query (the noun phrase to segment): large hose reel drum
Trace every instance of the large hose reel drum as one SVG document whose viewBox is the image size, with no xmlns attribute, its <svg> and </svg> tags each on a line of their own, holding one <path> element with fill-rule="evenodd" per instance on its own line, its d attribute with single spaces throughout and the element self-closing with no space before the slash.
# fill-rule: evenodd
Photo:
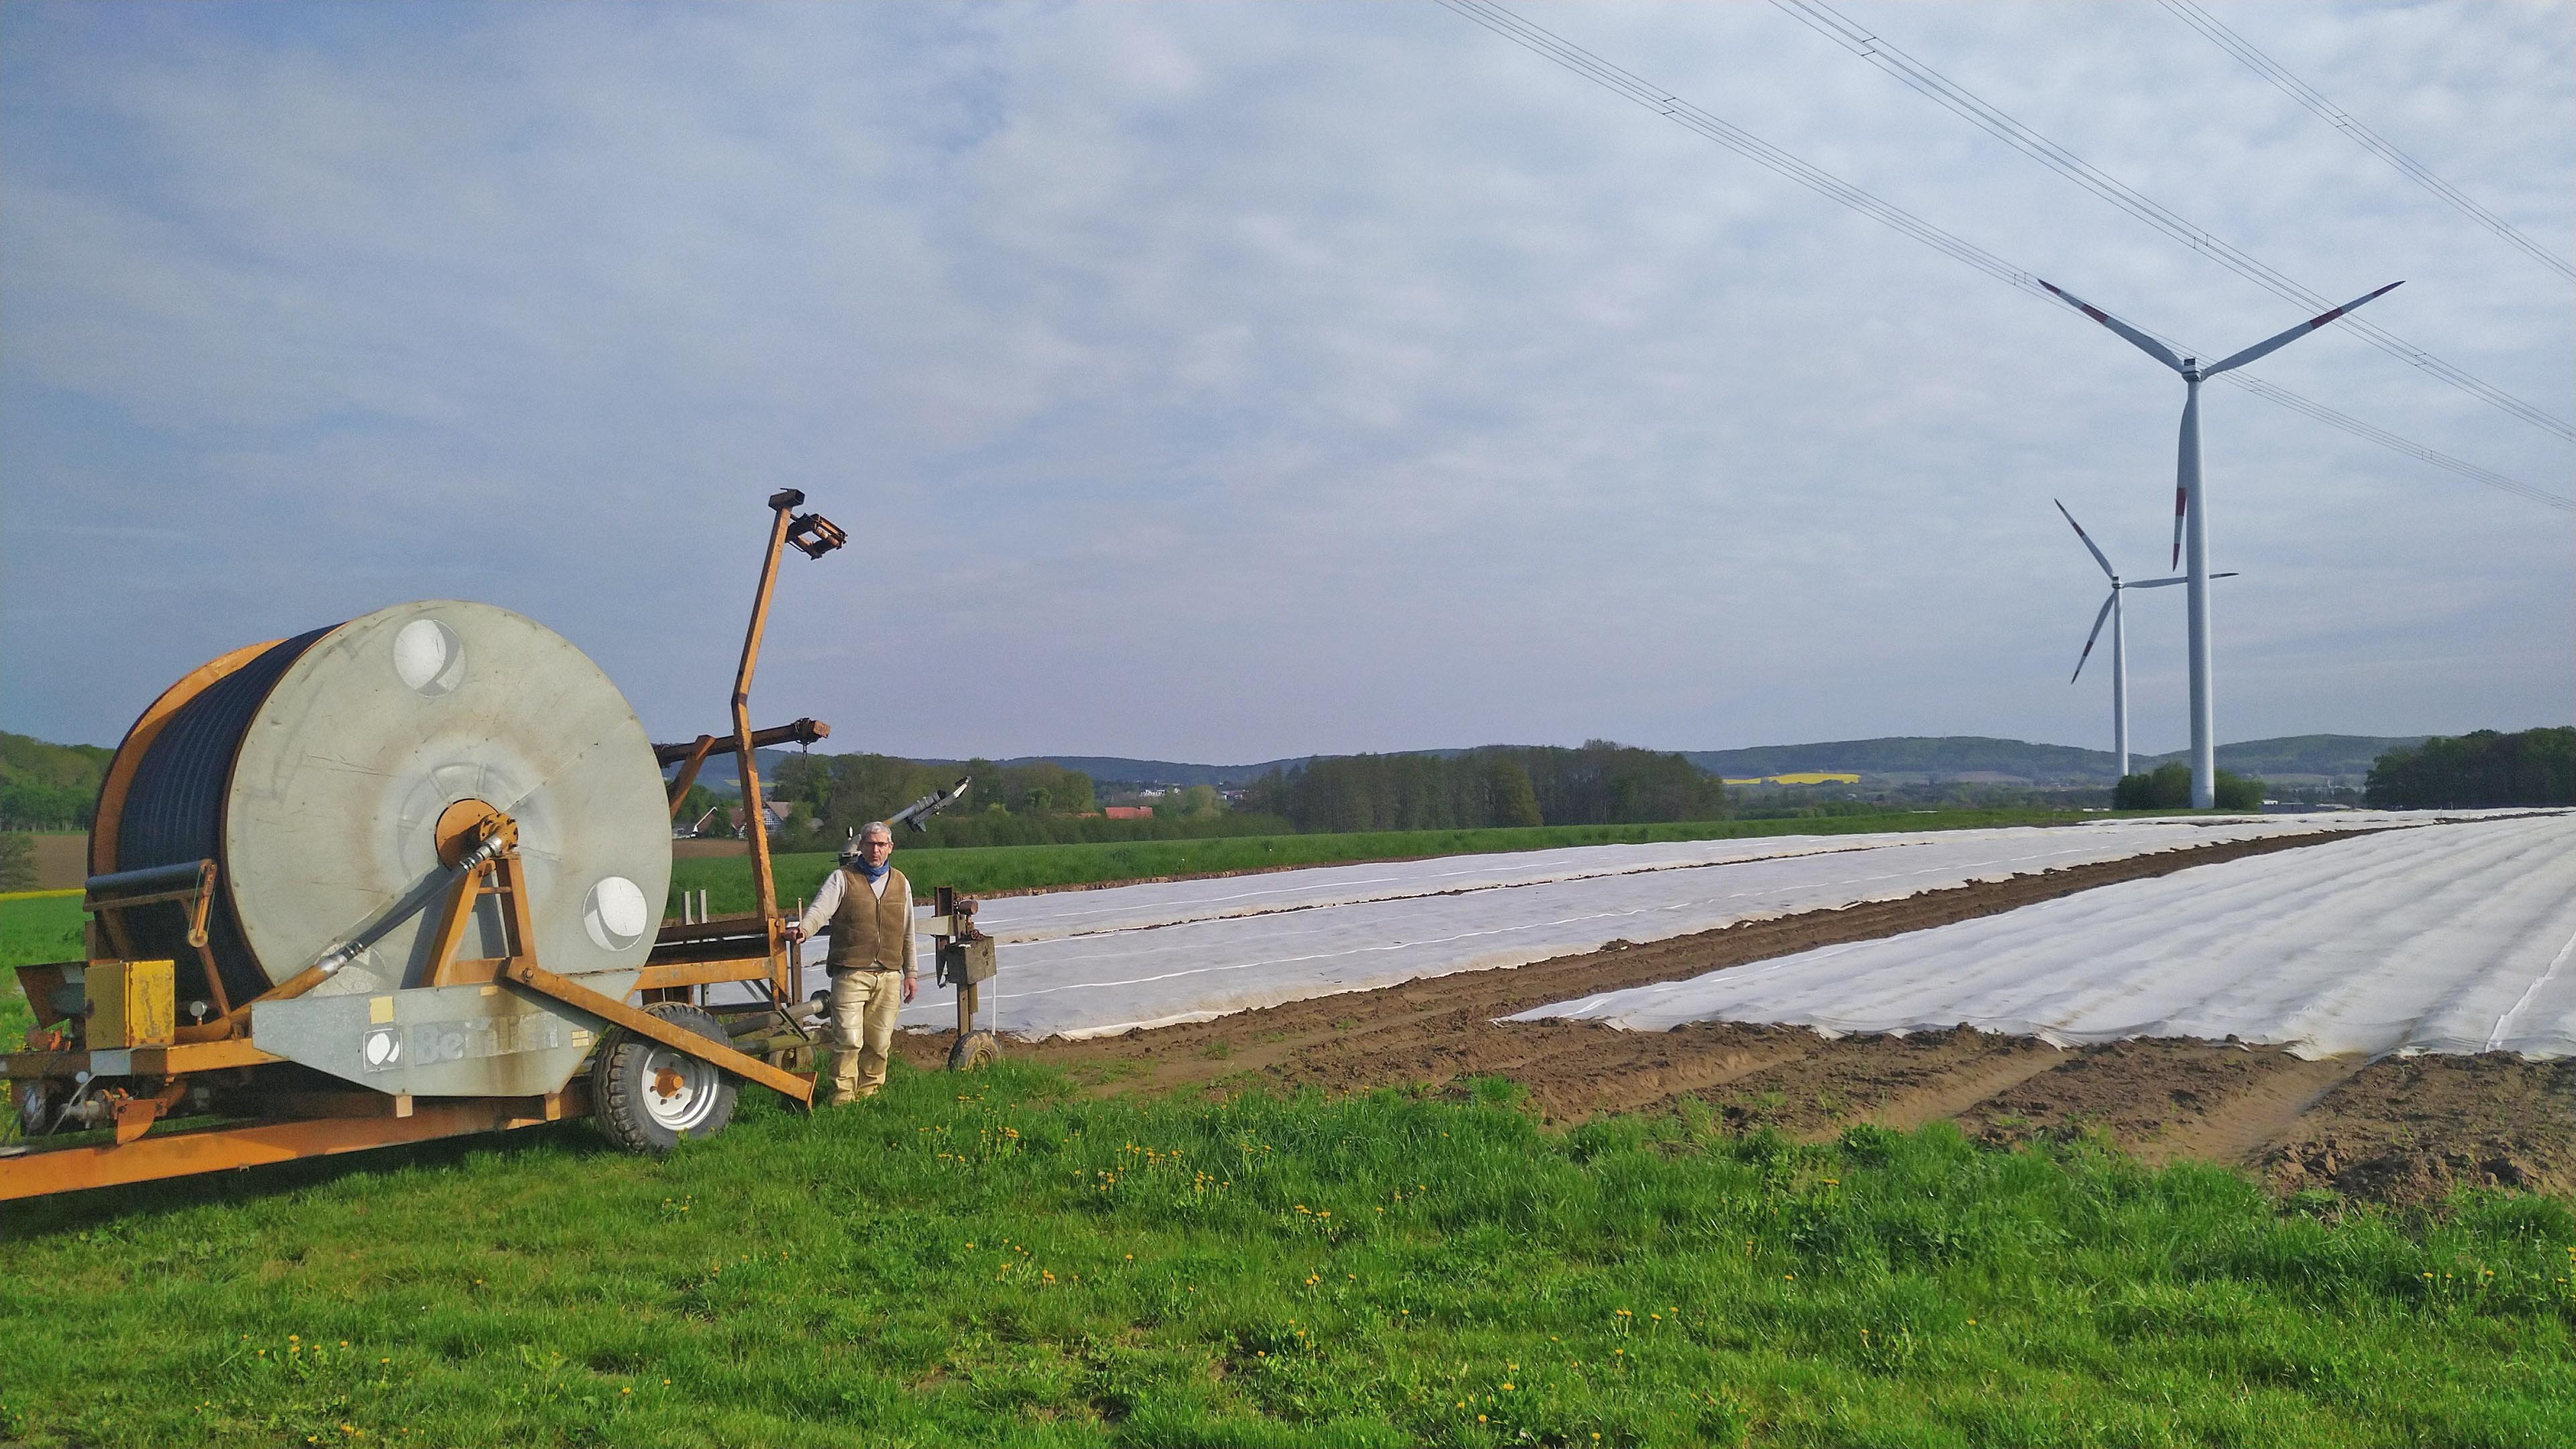
<svg viewBox="0 0 2576 1449">
<path fill-rule="evenodd" d="M 435 923 L 452 876 L 439 859 L 441 830 L 496 809 L 515 820 L 536 959 L 548 970 L 571 977 L 635 971 L 651 949 L 670 876 L 669 818 L 660 769 L 642 726 L 615 684 L 570 642 L 523 616 L 482 603 L 411 602 L 216 661 L 173 688 L 129 733 L 111 764 L 91 861 L 96 874 L 215 859 L 219 889 L 208 918 L 208 947 L 230 1003 L 247 1002 L 336 952 L 355 954 L 308 995 L 317 1002 L 425 986 Z M 205 973 L 174 912 L 133 912 L 134 954 L 175 958 L 182 1006 L 206 995 Z M 485 900 L 455 954 L 459 959 L 506 955 L 508 938 L 497 900 Z"/>
</svg>

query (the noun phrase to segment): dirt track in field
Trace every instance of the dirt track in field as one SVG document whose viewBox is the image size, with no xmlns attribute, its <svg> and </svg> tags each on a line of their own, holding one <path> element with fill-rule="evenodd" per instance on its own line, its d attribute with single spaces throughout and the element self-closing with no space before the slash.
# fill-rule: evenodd
<svg viewBox="0 0 2576 1449">
<path fill-rule="evenodd" d="M 1863 1121 L 1905 1128 L 1948 1117 L 1973 1137 L 1999 1144 L 2100 1132 L 2149 1160 L 2200 1159 L 2248 1168 L 2284 1192 L 2314 1186 L 2396 1203 L 2437 1200 L 2458 1185 L 2520 1186 L 2576 1196 L 2576 1062 L 2532 1063 L 2504 1056 L 2306 1062 L 2276 1049 L 2182 1040 L 2140 1040 L 2072 1050 L 1969 1030 L 1826 1040 L 1802 1028 L 1713 1023 L 1643 1034 L 1572 1021 L 1497 1025 L 1496 1017 L 1597 992 L 1688 977 L 1823 946 L 1920 930 L 2110 884 L 2339 838 L 2326 835 L 2222 844 L 1797 915 L 1503 970 L 1456 974 L 1111 1038 L 1012 1046 L 1012 1055 L 1061 1068 L 1105 1092 L 1185 1087 L 1356 1090 L 1385 1086 L 1444 1086 L 1466 1076 L 1503 1076 L 1523 1084 L 1547 1119 L 1564 1124 L 1605 1112 L 1671 1112 L 1692 1097 L 1740 1131 L 1766 1126 L 1816 1139 Z M 923 1066 L 939 1060 L 945 1036 L 907 1037 L 903 1052 Z"/>
</svg>

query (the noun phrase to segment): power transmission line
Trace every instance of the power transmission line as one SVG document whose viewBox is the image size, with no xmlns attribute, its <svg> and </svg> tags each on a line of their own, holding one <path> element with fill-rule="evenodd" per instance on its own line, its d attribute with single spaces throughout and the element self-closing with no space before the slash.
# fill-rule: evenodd
<svg viewBox="0 0 2576 1449">
<path fill-rule="evenodd" d="M 1438 0 L 1445 7 L 1599 85 L 1753 161 L 2056 308 L 2063 305 L 2028 271 L 2017 268 L 1979 247 L 1787 153 L 1488 0 Z M 2239 370 L 2220 375 L 2220 379 L 2319 421 L 2500 490 L 2573 513 L 2576 502 L 2418 444 Z M 2158 335 L 2158 340 L 2187 355 L 2213 355 Z"/>
<path fill-rule="evenodd" d="M 1990 104 L 1818 0 L 1773 0 L 1774 4 L 1868 62 L 2109 203 L 2287 300 L 2320 312 L 2335 303 L 2136 190 Z M 2576 425 L 2478 378 L 2369 321 L 2347 317 L 2345 325 L 2382 350 L 2519 419 L 2575 442 Z"/>
<path fill-rule="evenodd" d="M 2576 266 L 2485 208 L 2322 95 L 2190 0 L 2161 0 L 2165 7 L 2183 22 L 2368 151 L 2380 157 L 2410 179 L 2565 278 L 2576 281 Z"/>
</svg>

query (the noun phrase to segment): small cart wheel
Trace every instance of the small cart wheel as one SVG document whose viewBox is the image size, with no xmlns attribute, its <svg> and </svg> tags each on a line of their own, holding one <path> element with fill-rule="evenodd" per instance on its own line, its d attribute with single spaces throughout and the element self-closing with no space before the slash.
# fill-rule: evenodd
<svg viewBox="0 0 2576 1449">
<path fill-rule="evenodd" d="M 738 1088 L 734 1078 L 710 1062 L 623 1029 L 611 1029 L 594 1057 L 591 1080 L 594 1109 L 601 1129 L 612 1142 L 631 1151 L 658 1155 L 671 1151 L 680 1140 L 712 1138 L 728 1124 L 735 1109 Z M 681 1003 L 664 1001 L 645 1008 L 651 1014 L 721 1045 L 731 1045 L 725 1027 L 708 1013 Z"/>
<path fill-rule="evenodd" d="M 995 1062 L 1000 1055 L 998 1039 L 990 1032 L 978 1031 L 961 1036 L 952 1046 L 947 1063 L 949 1071 L 962 1072 L 978 1070 Z"/>
</svg>

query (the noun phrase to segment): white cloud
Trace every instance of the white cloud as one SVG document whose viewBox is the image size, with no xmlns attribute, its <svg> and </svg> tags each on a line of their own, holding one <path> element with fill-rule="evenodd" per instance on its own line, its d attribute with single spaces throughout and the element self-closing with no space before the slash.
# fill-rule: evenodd
<svg viewBox="0 0 2576 1449">
<path fill-rule="evenodd" d="M 464 593 L 525 609 L 594 651 L 662 734 L 702 728 L 718 707 L 768 490 L 799 485 L 859 541 L 820 565 L 790 558 L 762 698 L 834 720 L 848 745 L 924 753 L 1094 751 L 1214 758 L 1605 734 L 1675 747 L 1950 730 L 2097 742 L 2101 691 L 2064 685 L 2098 579 L 2046 501 L 2061 495 L 2132 570 L 2162 563 L 2178 383 L 2124 348 L 1430 6 L 701 7 L 107 12 L 20 4 L 0 13 L 0 424 L 8 727 L 104 740 L 174 673 L 223 649 L 406 597 Z M 2568 521 L 2218 388 L 2207 410 L 2221 597 L 2222 734 L 2526 724 L 2567 712 Z M 2404 275 L 2374 320 L 2563 415 L 2576 379 L 2564 285 L 2413 188 L 2153 7 L 1851 6 L 1915 55 L 2287 272 L 2339 297 Z M 1534 7 L 1537 19 L 1802 155 L 2161 330 L 2218 348 L 2264 336 L 2295 310 L 2112 212 L 1767 7 Z M 2535 235 L 2570 232 L 2571 38 L 2564 8 L 2468 6 L 2223 12 L 2335 98 Z M 2567 447 L 2345 336 L 2327 335 L 2262 365 L 2282 386 L 2564 493 Z M 2132 619 L 2141 743 L 2179 744 L 2179 609 Z M 101 505 L 167 532 L 100 538 Z"/>
</svg>

